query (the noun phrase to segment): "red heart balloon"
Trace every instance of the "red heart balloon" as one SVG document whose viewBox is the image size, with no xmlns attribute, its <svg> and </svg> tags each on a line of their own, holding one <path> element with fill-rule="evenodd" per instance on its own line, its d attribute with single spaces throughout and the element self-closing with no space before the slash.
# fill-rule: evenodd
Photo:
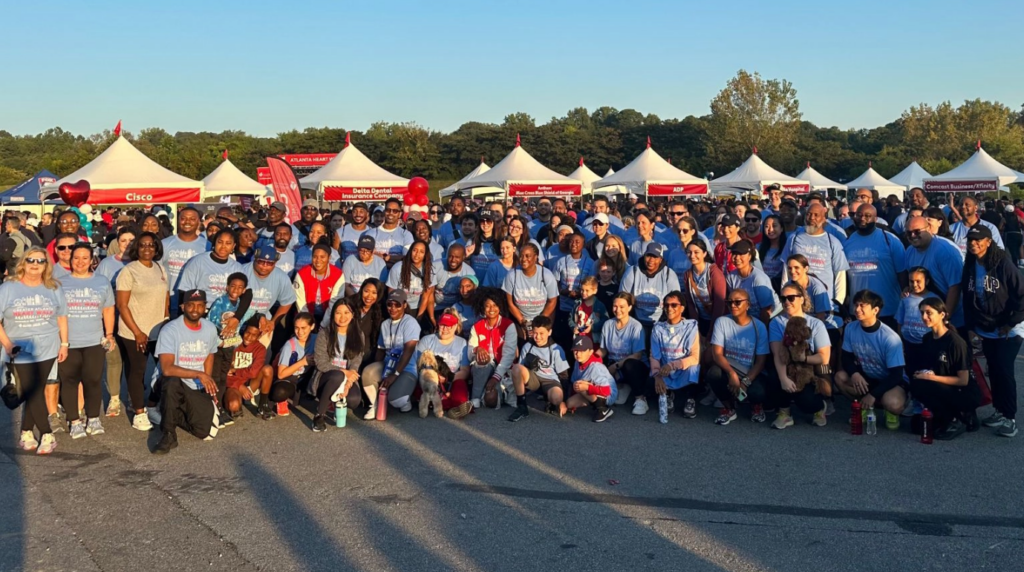
<svg viewBox="0 0 1024 572">
<path fill-rule="evenodd" d="M 59 186 L 59 195 L 66 204 L 75 207 L 79 207 L 88 202 L 91 187 L 89 182 L 85 180 L 80 180 L 75 183 L 64 183 Z"/>
<path fill-rule="evenodd" d="M 429 184 L 425 178 L 421 177 L 413 177 L 408 184 L 408 190 L 411 195 L 416 196 L 426 196 L 429 189 Z"/>
</svg>

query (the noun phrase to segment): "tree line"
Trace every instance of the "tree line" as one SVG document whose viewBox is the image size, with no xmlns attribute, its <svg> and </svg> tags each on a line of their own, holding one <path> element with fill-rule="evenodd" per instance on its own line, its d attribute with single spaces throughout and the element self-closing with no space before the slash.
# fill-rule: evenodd
<svg viewBox="0 0 1024 572">
<path fill-rule="evenodd" d="M 643 150 L 649 136 L 656 151 L 690 174 L 722 176 L 740 164 L 757 147 L 760 157 L 781 171 L 795 176 L 809 160 L 816 169 L 836 181 L 849 181 L 872 164 L 882 175 L 890 178 L 915 159 L 933 175 L 949 169 L 971 156 L 979 139 L 993 157 L 1014 169 L 1024 169 L 1024 109 L 1017 111 L 1003 103 L 974 99 L 956 105 L 948 101 L 933 106 L 926 103 L 911 107 L 889 124 L 869 129 L 844 129 L 818 126 L 803 119 L 796 89 L 786 80 L 768 79 L 741 69 L 710 102 L 710 114 L 667 119 L 633 110 L 602 107 L 592 111 L 579 107 L 541 124 L 527 113 L 511 113 L 499 124 L 470 121 L 448 134 L 411 123 L 374 123 L 366 131 L 352 130 L 352 140 L 368 157 L 390 171 L 405 177 L 425 176 L 435 189 L 460 179 L 483 159 L 493 165 L 511 150 L 518 133 L 525 149 L 546 166 L 568 175 L 583 156 L 590 168 L 602 176 L 611 167 L 619 170 Z M 255 179 L 256 167 L 265 165 L 264 157 L 278 154 L 338 152 L 345 145 L 345 127 L 312 127 L 280 133 L 275 137 L 257 137 L 241 131 L 169 133 L 157 126 L 124 133 L 141 152 L 172 171 L 199 180 L 219 165 L 222 151 L 228 149 L 232 162 Z M 14 135 L 0 129 L 0 189 L 14 184 L 45 168 L 62 177 L 85 165 L 115 140 L 111 131 L 90 135 L 74 134 L 55 127 L 37 135 Z"/>
</svg>

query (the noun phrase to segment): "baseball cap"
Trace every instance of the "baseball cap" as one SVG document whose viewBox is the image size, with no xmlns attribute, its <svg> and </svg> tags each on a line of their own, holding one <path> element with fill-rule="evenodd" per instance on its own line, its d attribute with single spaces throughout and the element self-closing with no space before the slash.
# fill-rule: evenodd
<svg viewBox="0 0 1024 572">
<path fill-rule="evenodd" d="M 305 208 L 306 207 L 310 207 L 319 208 L 319 206 L 316 200 L 314 199 L 307 199 L 303 202 L 302 206 Z"/>
<path fill-rule="evenodd" d="M 736 215 L 732 214 L 727 214 L 722 217 L 720 224 L 723 226 L 741 226 L 741 221 Z"/>
<path fill-rule="evenodd" d="M 457 325 L 459 321 L 458 317 L 454 314 L 448 313 L 444 313 L 440 318 L 438 322 L 439 325 L 442 326 L 452 327 Z"/>
<path fill-rule="evenodd" d="M 588 336 L 578 336 L 574 339 L 572 347 L 572 351 L 579 351 L 594 350 L 594 345 L 592 339 Z"/>
<path fill-rule="evenodd" d="M 560 234 L 564 231 L 571 233 L 575 232 L 573 228 L 571 226 L 567 225 L 560 225 L 556 230 L 556 234 Z"/>
<path fill-rule="evenodd" d="M 387 298 L 387 302 L 391 302 L 393 301 L 402 304 L 406 303 L 407 299 L 407 295 L 405 291 L 401 289 L 392 289 Z"/>
<path fill-rule="evenodd" d="M 1006 205 L 1004 210 L 1008 213 L 1012 213 L 1015 212 L 1015 208 L 1013 205 L 1009 204 L 1007 205 Z"/>
<path fill-rule="evenodd" d="M 652 242 L 647 245 L 643 256 L 655 256 L 663 259 L 664 252 L 664 248 L 660 243 Z"/>
<path fill-rule="evenodd" d="M 182 301 L 183 304 L 189 302 L 200 301 L 205 303 L 207 299 L 205 291 L 200 289 L 192 289 L 184 292 L 184 297 Z"/>
<path fill-rule="evenodd" d="M 730 252 L 733 254 L 749 254 L 753 252 L 753 247 L 751 242 L 747 240 L 741 240 L 733 244 L 730 248 Z"/>
<path fill-rule="evenodd" d="M 638 196 L 634 193 L 629 193 L 627 198 L 631 200 L 637 200 L 638 198 Z"/>
<path fill-rule="evenodd" d="M 992 239 L 993 237 L 991 230 L 986 226 L 981 224 L 977 224 L 971 227 L 967 234 L 966 238 L 968 241 L 975 240 L 979 240 L 985 238 Z"/>
<path fill-rule="evenodd" d="M 287 213 L 287 208 L 283 202 L 279 201 L 274 201 L 270 206 L 271 209 L 277 209 L 281 211 L 282 212 Z"/>
<path fill-rule="evenodd" d="M 375 240 L 373 236 L 364 235 L 359 238 L 357 245 L 357 249 L 367 249 L 373 251 L 375 248 Z"/>
<path fill-rule="evenodd" d="M 599 222 L 604 225 L 609 225 L 609 219 L 606 213 L 598 213 L 594 215 L 593 220 L 595 223 Z"/>
<path fill-rule="evenodd" d="M 277 262 L 279 259 L 279 253 L 272 247 L 262 247 L 257 249 L 253 258 L 254 262 L 259 260 Z"/>
<path fill-rule="evenodd" d="M 354 209 L 360 208 L 364 210 L 369 210 L 366 202 L 358 202 L 354 204 L 353 204 L 351 208 L 351 210 L 356 210 Z"/>
</svg>

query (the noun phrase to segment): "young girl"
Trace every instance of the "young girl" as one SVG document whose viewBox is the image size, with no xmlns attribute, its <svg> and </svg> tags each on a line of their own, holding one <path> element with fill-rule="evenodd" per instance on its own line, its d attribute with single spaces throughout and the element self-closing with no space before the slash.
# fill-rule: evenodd
<svg viewBox="0 0 1024 572">
<path fill-rule="evenodd" d="M 613 300 L 619 290 L 619 280 L 616 279 L 616 273 L 614 267 L 606 260 L 603 259 L 598 261 L 596 267 L 597 281 L 597 298 L 606 308 L 610 308 Z"/>
<path fill-rule="evenodd" d="M 277 366 L 277 378 L 270 387 L 269 398 L 276 406 L 276 414 L 284 416 L 289 414 L 288 403 L 297 393 L 297 387 L 299 383 L 308 380 L 308 373 L 312 374 L 314 364 L 312 358 L 315 345 L 316 336 L 313 332 L 315 320 L 311 313 L 301 312 L 296 315 L 294 322 L 294 336 L 285 344 L 280 353 Z"/>
<path fill-rule="evenodd" d="M 937 294 L 929 291 L 931 280 L 929 271 L 922 267 L 913 267 L 908 274 L 909 284 L 908 295 L 902 299 L 894 317 L 900 327 L 898 332 L 903 339 L 906 368 L 907 372 L 915 372 L 924 368 L 921 364 L 929 361 L 922 353 L 922 337 L 932 330 L 923 323 L 920 307 L 922 300 Z"/>
<path fill-rule="evenodd" d="M 597 298 L 598 282 L 594 276 L 587 276 L 580 284 L 580 298 L 576 303 L 573 311 L 570 315 L 570 325 L 573 329 L 573 336 L 585 335 L 594 339 L 594 332 L 601 333 L 604 321 L 608 318 L 607 307 Z"/>
</svg>

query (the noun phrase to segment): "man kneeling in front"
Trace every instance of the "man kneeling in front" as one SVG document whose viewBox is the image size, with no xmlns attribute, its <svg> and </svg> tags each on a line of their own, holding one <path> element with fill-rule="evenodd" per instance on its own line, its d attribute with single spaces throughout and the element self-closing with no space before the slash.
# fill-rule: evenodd
<svg viewBox="0 0 1024 572">
<path fill-rule="evenodd" d="M 161 374 L 161 427 L 163 435 L 153 452 L 157 454 L 165 454 L 177 446 L 176 428 L 180 427 L 199 438 L 208 440 L 216 436 L 218 423 L 216 402 L 217 386 L 212 377 L 214 357 L 219 341 L 217 329 L 212 323 L 202 317 L 206 311 L 206 296 L 204 291 L 196 289 L 185 292 L 182 301 L 182 315 L 164 326 L 159 334 L 156 348 Z"/>
</svg>

